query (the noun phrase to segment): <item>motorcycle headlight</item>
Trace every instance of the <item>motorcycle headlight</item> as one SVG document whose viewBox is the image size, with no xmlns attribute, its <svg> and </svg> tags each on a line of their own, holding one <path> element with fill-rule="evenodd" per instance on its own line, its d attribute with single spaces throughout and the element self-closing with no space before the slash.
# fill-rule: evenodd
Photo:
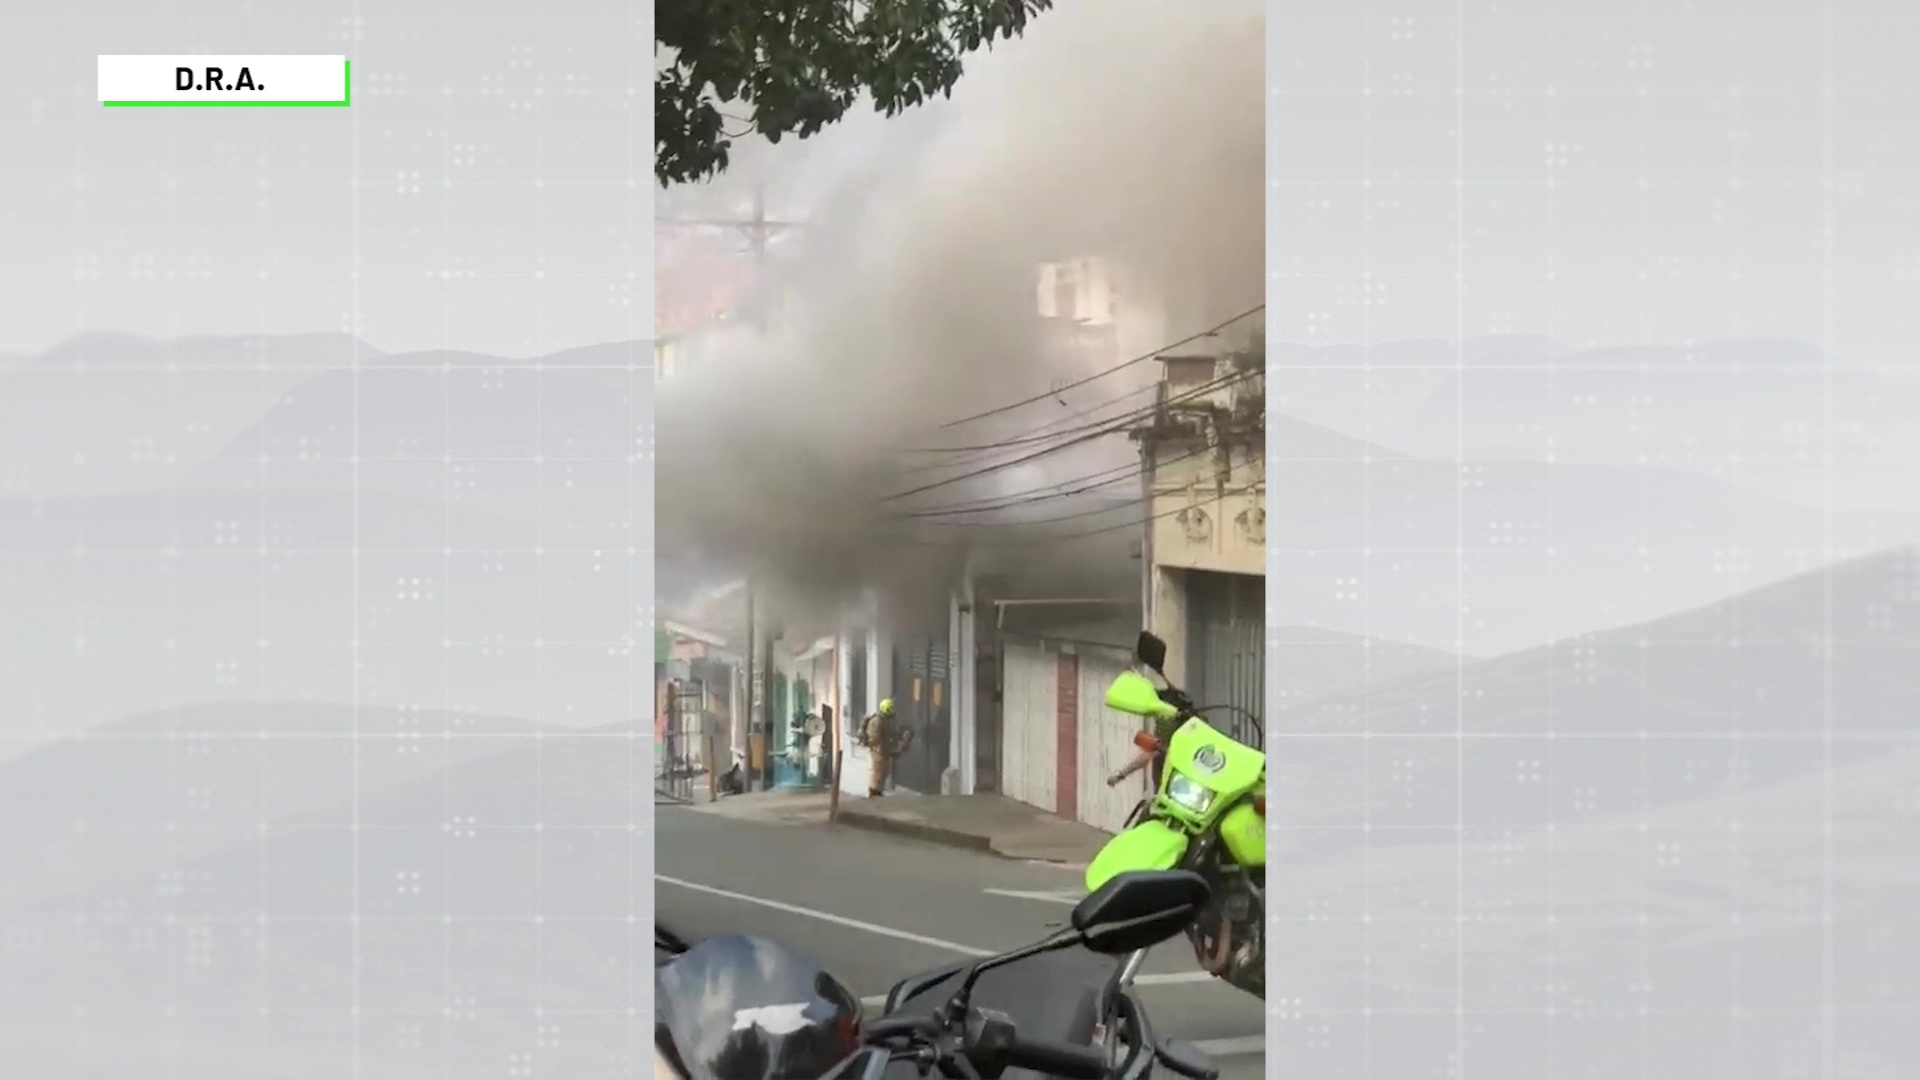
<svg viewBox="0 0 1920 1080">
<path fill-rule="evenodd" d="M 1190 812 L 1196 814 L 1204 813 L 1214 799 L 1214 792 L 1185 776 L 1177 774 L 1170 779 L 1168 786 L 1168 796 L 1171 801 Z"/>
</svg>

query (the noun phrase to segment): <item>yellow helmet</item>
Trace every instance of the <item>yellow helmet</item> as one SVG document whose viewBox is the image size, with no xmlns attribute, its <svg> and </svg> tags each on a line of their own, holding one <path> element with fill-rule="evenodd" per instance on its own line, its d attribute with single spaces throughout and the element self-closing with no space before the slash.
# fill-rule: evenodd
<svg viewBox="0 0 1920 1080">
<path fill-rule="evenodd" d="M 892 715 L 895 711 L 895 701 L 889 697 L 881 700 L 878 706 L 879 713 L 886 715 Z"/>
</svg>

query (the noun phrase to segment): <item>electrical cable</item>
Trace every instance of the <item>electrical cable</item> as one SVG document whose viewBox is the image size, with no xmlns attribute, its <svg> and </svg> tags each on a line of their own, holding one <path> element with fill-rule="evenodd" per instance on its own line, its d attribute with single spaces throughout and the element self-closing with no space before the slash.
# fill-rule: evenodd
<svg viewBox="0 0 1920 1080">
<path fill-rule="evenodd" d="M 1048 524 L 1096 516 L 1138 506 L 1145 499 L 1137 497 L 1106 506 L 1096 507 L 1045 517 L 1003 521 L 957 523 L 946 526 L 956 529 L 979 528 L 1016 528 L 1026 526 Z M 1162 461 L 1158 465 L 1170 465 L 1212 452 L 1218 448 L 1208 446 Z M 1197 480 L 1195 484 L 1208 484 L 1224 480 L 1233 471 L 1230 464 L 1215 470 L 1212 474 Z"/>
<path fill-rule="evenodd" d="M 967 542 L 978 546 L 1001 547 L 1025 546 L 1036 547 L 1073 541 L 1146 526 L 1155 521 L 1181 513 L 1193 508 L 1215 504 L 1238 492 L 1222 491 L 1204 498 L 1160 512 L 1110 525 L 1068 533 L 1031 537 L 970 537 Z M 1090 516 L 1138 505 L 1139 500 L 1131 500 L 1126 504 L 1025 522 L 986 523 L 992 525 L 1048 524 L 1052 522 Z M 936 539 L 923 536 L 902 536 L 900 542 L 920 546 L 947 545 L 955 541 L 950 537 Z M 1209 476 L 1206 481 L 1217 481 L 1225 478 L 1229 470 L 1222 469 Z"/>
<path fill-rule="evenodd" d="M 1127 463 L 1094 473 L 1018 492 L 1008 493 L 974 502 L 908 512 L 899 516 L 926 518 L 992 512 L 1071 496 L 1135 478 L 1143 472 L 1143 467 L 1136 463 Z M 1069 485 L 1086 485 L 1069 490 Z"/>
<path fill-rule="evenodd" d="M 1122 362 L 1104 370 L 1034 396 L 942 424 L 941 429 L 950 429 L 1056 397 L 1060 394 L 1106 377 L 1125 369 L 1156 358 L 1168 351 L 1213 335 L 1226 328 L 1264 310 L 1266 305 L 1262 303 L 1209 328 L 1131 359 Z"/>
<path fill-rule="evenodd" d="M 1138 519 L 1122 522 L 1109 526 L 1050 536 L 1026 538 L 984 539 L 974 542 L 996 546 L 1030 545 L 1035 546 L 1066 542 L 1144 526 L 1162 518 L 1172 516 L 1195 507 L 1204 506 L 1220 502 L 1237 492 L 1222 491 L 1203 499 Z M 1223 479 L 1227 472 L 1223 470 L 1213 475 L 1212 480 Z M 1067 516 L 1092 516 L 1084 514 Z M 936 543 L 929 540 L 921 543 Z"/>
<path fill-rule="evenodd" d="M 1158 388 L 1158 383 L 1145 385 L 1115 396 L 1097 404 L 1071 412 L 1064 416 L 1023 432 L 1020 438 L 965 446 L 913 447 L 907 448 L 904 452 L 925 454 L 966 453 L 993 450 L 1007 445 L 1011 442 L 1025 441 L 1025 436 L 1030 436 L 1073 419 L 1102 410 L 1127 399 L 1151 392 Z"/>
<path fill-rule="evenodd" d="M 1066 438 L 1079 433 L 1099 431 L 1104 434 L 1116 425 L 1126 426 L 1153 415 L 1158 410 L 1184 404 L 1260 374 L 1260 371 L 1240 370 L 1182 391 L 1166 400 L 1133 409 L 1128 412 L 1086 424 L 1041 435 L 1013 437 L 998 442 L 971 447 L 951 449 L 988 452 L 973 461 L 941 461 L 897 469 L 900 474 L 909 476 L 969 465 L 989 457 L 992 451 Z M 1085 411 L 1092 412 L 1137 393 L 1159 389 L 1157 383 L 1114 399 Z"/>
<path fill-rule="evenodd" d="M 1019 492 L 998 496 L 977 504 L 966 504 L 909 512 L 899 517 L 928 518 L 991 512 L 1037 504 L 1060 498 L 1068 498 L 1141 477 L 1145 472 L 1145 466 L 1138 462 L 1131 462 L 1094 473 Z M 1218 448 L 1203 445 L 1198 449 L 1158 462 L 1156 467 L 1170 465 L 1212 452 Z M 962 523 L 956 527 L 1015 525 L 1023 522 L 980 522 L 976 523 Z M 1110 473 L 1123 473 L 1103 480 L 1097 479 Z M 1065 490 L 1070 485 L 1084 485 Z"/>
<path fill-rule="evenodd" d="M 928 483 L 883 497 L 880 502 L 893 502 L 932 490 L 1030 462 L 1075 445 L 1080 445 L 1105 435 L 1125 430 L 1135 422 L 1171 405 L 1180 404 L 1232 384 L 1252 377 L 1260 372 L 1250 370 L 1237 372 L 1183 392 L 1179 397 L 1141 409 L 1129 414 L 1057 433 L 1049 438 L 1064 437 L 1056 445 Z"/>
</svg>

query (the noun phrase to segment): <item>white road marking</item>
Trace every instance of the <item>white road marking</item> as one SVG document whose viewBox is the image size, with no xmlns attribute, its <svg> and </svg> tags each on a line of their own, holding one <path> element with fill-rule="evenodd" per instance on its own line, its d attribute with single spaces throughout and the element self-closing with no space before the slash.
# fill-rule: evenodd
<svg viewBox="0 0 1920 1080">
<path fill-rule="evenodd" d="M 1245 1036 L 1198 1040 L 1193 1043 L 1201 1052 L 1215 1058 L 1257 1054 L 1263 1053 L 1266 1045 L 1264 1033 Z M 874 995 L 862 998 L 863 1006 L 877 1010 L 885 1005 L 886 995 Z"/>
<path fill-rule="evenodd" d="M 1026 890 L 986 888 L 982 892 L 993 895 L 1018 899 L 1023 899 L 1063 904 L 1069 906 L 1076 905 L 1083 894 L 1072 893 L 1067 890 Z"/>
<path fill-rule="evenodd" d="M 1144 986 L 1209 983 L 1218 981 L 1214 976 L 1202 971 L 1183 971 L 1168 973 L 1150 973 L 1135 975 L 1135 984 Z"/>
<path fill-rule="evenodd" d="M 967 956 L 986 957 L 997 954 L 992 951 L 763 897 L 757 896 L 656 873 L 655 881 L 691 890 L 798 915 L 879 935 L 940 948 Z M 1142 986 L 1195 984 L 1215 981 L 1212 976 L 1199 970 L 1164 973 L 1144 973 L 1136 976 L 1135 983 Z M 1018 891 L 987 889 L 991 894 L 1022 896 Z M 1035 893 L 1040 898 L 1053 898 L 1051 893 Z"/>
<path fill-rule="evenodd" d="M 1072 890 L 1027 890 L 991 888 L 982 889 L 987 894 L 1017 899 L 1024 899 L 1072 906 L 1078 903 L 1085 893 Z M 1200 971 L 1154 973 L 1138 975 L 1135 980 L 1138 985 L 1171 985 L 1213 982 L 1215 977 Z"/>
<path fill-rule="evenodd" d="M 1194 1044 L 1204 1053 L 1212 1057 L 1247 1055 L 1263 1053 L 1266 1046 L 1266 1036 L 1262 1034 L 1247 1036 L 1200 1040 Z"/>
<path fill-rule="evenodd" d="M 669 876 L 656 874 L 653 880 L 690 890 L 798 915 L 879 935 L 944 949 L 967 956 L 984 957 L 996 955 L 991 951 L 842 916 L 764 897 L 760 897 Z"/>
</svg>

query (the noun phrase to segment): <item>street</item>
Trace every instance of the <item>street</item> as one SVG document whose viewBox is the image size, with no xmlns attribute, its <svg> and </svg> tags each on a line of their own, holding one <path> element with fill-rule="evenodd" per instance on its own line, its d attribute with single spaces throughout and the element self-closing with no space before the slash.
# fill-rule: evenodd
<svg viewBox="0 0 1920 1080">
<path fill-rule="evenodd" d="M 749 932 L 773 939 L 812 957 L 874 1006 L 899 978 L 968 957 L 989 955 L 1036 939 L 1061 926 L 1080 892 L 1078 872 L 842 827 L 746 820 L 661 804 L 656 807 L 656 908 L 660 921 L 691 938 L 726 932 Z M 1265 1076 L 1262 1003 L 1199 974 L 1183 940 L 1158 949 L 1142 969 L 1141 994 L 1160 1037 L 1190 1039 L 1208 1052 L 1225 1077 Z"/>
</svg>

